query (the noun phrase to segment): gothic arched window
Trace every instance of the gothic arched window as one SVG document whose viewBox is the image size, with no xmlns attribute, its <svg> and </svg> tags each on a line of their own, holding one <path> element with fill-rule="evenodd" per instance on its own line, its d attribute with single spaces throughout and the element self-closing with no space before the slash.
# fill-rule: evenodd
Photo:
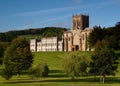
<svg viewBox="0 0 120 86">
<path fill-rule="evenodd" d="M 83 35 L 83 41 L 84 39 L 84 33 Z"/>
</svg>

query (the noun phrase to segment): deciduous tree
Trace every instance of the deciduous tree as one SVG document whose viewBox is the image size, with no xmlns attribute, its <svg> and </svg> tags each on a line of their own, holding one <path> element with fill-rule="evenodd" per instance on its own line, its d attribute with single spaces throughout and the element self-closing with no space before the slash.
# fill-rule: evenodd
<svg viewBox="0 0 120 86">
<path fill-rule="evenodd" d="M 7 68 L 14 71 L 15 74 L 16 72 L 19 76 L 20 72 L 20 71 L 25 70 L 26 70 L 30 67 L 31 67 L 33 60 L 33 56 L 29 48 L 29 44 L 26 40 L 26 39 L 22 37 L 17 37 L 19 38 L 14 39 L 11 44 L 7 49 L 4 55 L 3 61 L 5 66 L 5 68 Z"/>
<path fill-rule="evenodd" d="M 72 80 L 75 80 L 73 79 L 81 73 L 82 74 L 86 73 L 86 70 L 88 66 L 89 61 L 87 59 L 84 55 L 80 55 L 78 51 L 77 53 L 75 52 L 71 53 L 63 62 L 63 67 L 65 72 L 68 76 L 72 78 Z"/>
<path fill-rule="evenodd" d="M 118 58 L 115 54 L 114 50 L 110 48 L 106 47 L 99 49 L 95 51 L 95 52 L 91 57 L 92 60 L 90 64 L 90 72 L 94 74 L 95 76 L 96 74 L 101 76 L 100 81 L 101 82 L 105 83 L 103 82 L 105 82 L 105 77 L 108 75 L 115 75 L 116 71 L 117 71 L 118 63 Z"/>
<path fill-rule="evenodd" d="M 93 48 L 98 40 L 100 41 L 103 40 L 104 36 L 105 38 L 105 30 L 103 29 L 99 26 L 100 27 L 96 26 L 95 26 L 93 30 L 90 34 L 88 38 L 88 40 L 89 46 Z"/>
</svg>

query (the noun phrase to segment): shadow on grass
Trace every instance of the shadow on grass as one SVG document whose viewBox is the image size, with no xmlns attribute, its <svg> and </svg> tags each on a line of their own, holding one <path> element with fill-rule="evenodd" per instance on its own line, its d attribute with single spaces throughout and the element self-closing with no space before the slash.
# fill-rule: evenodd
<svg viewBox="0 0 120 86">
<path fill-rule="evenodd" d="M 11 84 L 15 83 L 13 84 L 20 83 L 29 83 L 42 82 L 95 82 L 91 79 L 86 79 L 88 80 L 82 79 L 78 79 L 72 80 L 68 78 L 69 79 L 48 79 L 44 80 L 46 79 L 42 80 L 38 79 L 39 80 L 35 79 L 37 80 L 12 80 L 11 82 L 11 80 L 7 82 L 3 82 L 6 84 Z"/>
<path fill-rule="evenodd" d="M 98 79 L 97 77 L 95 81 L 94 78 L 83 78 L 72 80 L 69 78 L 59 78 L 55 79 L 53 78 L 47 79 L 43 78 L 45 79 L 39 79 L 33 80 L 27 79 L 29 80 L 19 80 L 19 81 L 17 80 L 13 80 L 8 82 L 4 82 L 4 83 L 9 84 L 24 83 L 29 83 L 42 82 L 76 82 L 89 83 L 94 83 L 92 84 L 97 83 L 99 83 L 99 77 Z M 106 80 L 105 84 L 120 84 L 120 77 L 108 77 L 110 78 L 106 78 Z"/>
<path fill-rule="evenodd" d="M 61 73 L 63 71 L 59 70 L 50 70 L 50 73 Z"/>
<path fill-rule="evenodd" d="M 66 77 L 65 72 L 64 74 L 62 70 L 50 70 L 50 72 L 48 76 L 49 77 L 53 77 L 51 78 L 55 77 L 59 78 Z"/>
<path fill-rule="evenodd" d="M 94 83 L 92 84 L 97 83 L 99 83 L 100 79 L 99 81 L 99 77 L 94 78 L 94 76 L 88 76 L 82 77 L 84 76 L 80 77 L 76 78 L 78 79 L 72 80 L 69 78 L 67 78 L 65 74 L 60 70 L 50 70 L 50 72 L 49 76 L 45 78 L 33 79 L 28 79 L 30 78 L 26 79 L 22 78 L 18 78 L 8 81 L 2 83 L 9 84 L 24 83 L 29 83 L 42 82 L 40 83 L 45 82 L 60 82 L 58 83 L 63 82 L 71 82 L 69 83 L 73 82 L 77 82 L 88 83 Z M 120 84 L 120 77 L 107 77 L 105 81 L 106 84 Z"/>
<path fill-rule="evenodd" d="M 106 78 L 106 83 L 107 83 L 111 84 L 116 83 L 120 84 L 120 77 L 110 77 Z"/>
<path fill-rule="evenodd" d="M 55 78 L 55 77 L 58 78 L 62 78 L 67 76 L 64 74 L 57 74 L 59 75 L 55 74 L 57 75 L 48 75 L 48 77 Z"/>
</svg>

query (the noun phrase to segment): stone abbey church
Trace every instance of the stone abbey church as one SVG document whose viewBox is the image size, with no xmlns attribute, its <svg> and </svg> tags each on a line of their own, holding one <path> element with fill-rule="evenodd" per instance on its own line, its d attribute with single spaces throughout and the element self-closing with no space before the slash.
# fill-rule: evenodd
<svg viewBox="0 0 120 86">
<path fill-rule="evenodd" d="M 78 15 L 74 15 L 72 18 L 72 30 L 69 30 L 63 33 L 62 40 L 60 40 L 56 37 L 50 37 L 39 39 L 31 39 L 30 42 L 30 50 L 33 52 L 39 52 L 44 51 L 42 52 L 49 51 L 47 52 L 52 51 L 78 51 L 76 50 L 83 51 L 89 51 L 90 49 L 88 43 L 87 44 L 87 39 L 89 35 L 92 30 L 93 29 L 89 28 L 89 16 L 85 15 L 81 15 L 82 14 Z"/>
</svg>

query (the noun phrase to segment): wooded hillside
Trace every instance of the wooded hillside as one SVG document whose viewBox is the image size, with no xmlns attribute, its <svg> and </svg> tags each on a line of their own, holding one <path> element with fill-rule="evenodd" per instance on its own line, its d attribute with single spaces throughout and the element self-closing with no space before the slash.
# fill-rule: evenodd
<svg viewBox="0 0 120 86">
<path fill-rule="evenodd" d="M 47 37 L 58 36 L 60 39 L 62 36 L 63 32 L 67 30 L 66 28 L 56 27 L 47 27 L 43 28 L 34 28 L 23 30 L 7 31 L 9 32 L 0 33 L 0 42 L 10 42 L 15 38 L 22 35 L 40 35 L 42 37 Z"/>
</svg>

